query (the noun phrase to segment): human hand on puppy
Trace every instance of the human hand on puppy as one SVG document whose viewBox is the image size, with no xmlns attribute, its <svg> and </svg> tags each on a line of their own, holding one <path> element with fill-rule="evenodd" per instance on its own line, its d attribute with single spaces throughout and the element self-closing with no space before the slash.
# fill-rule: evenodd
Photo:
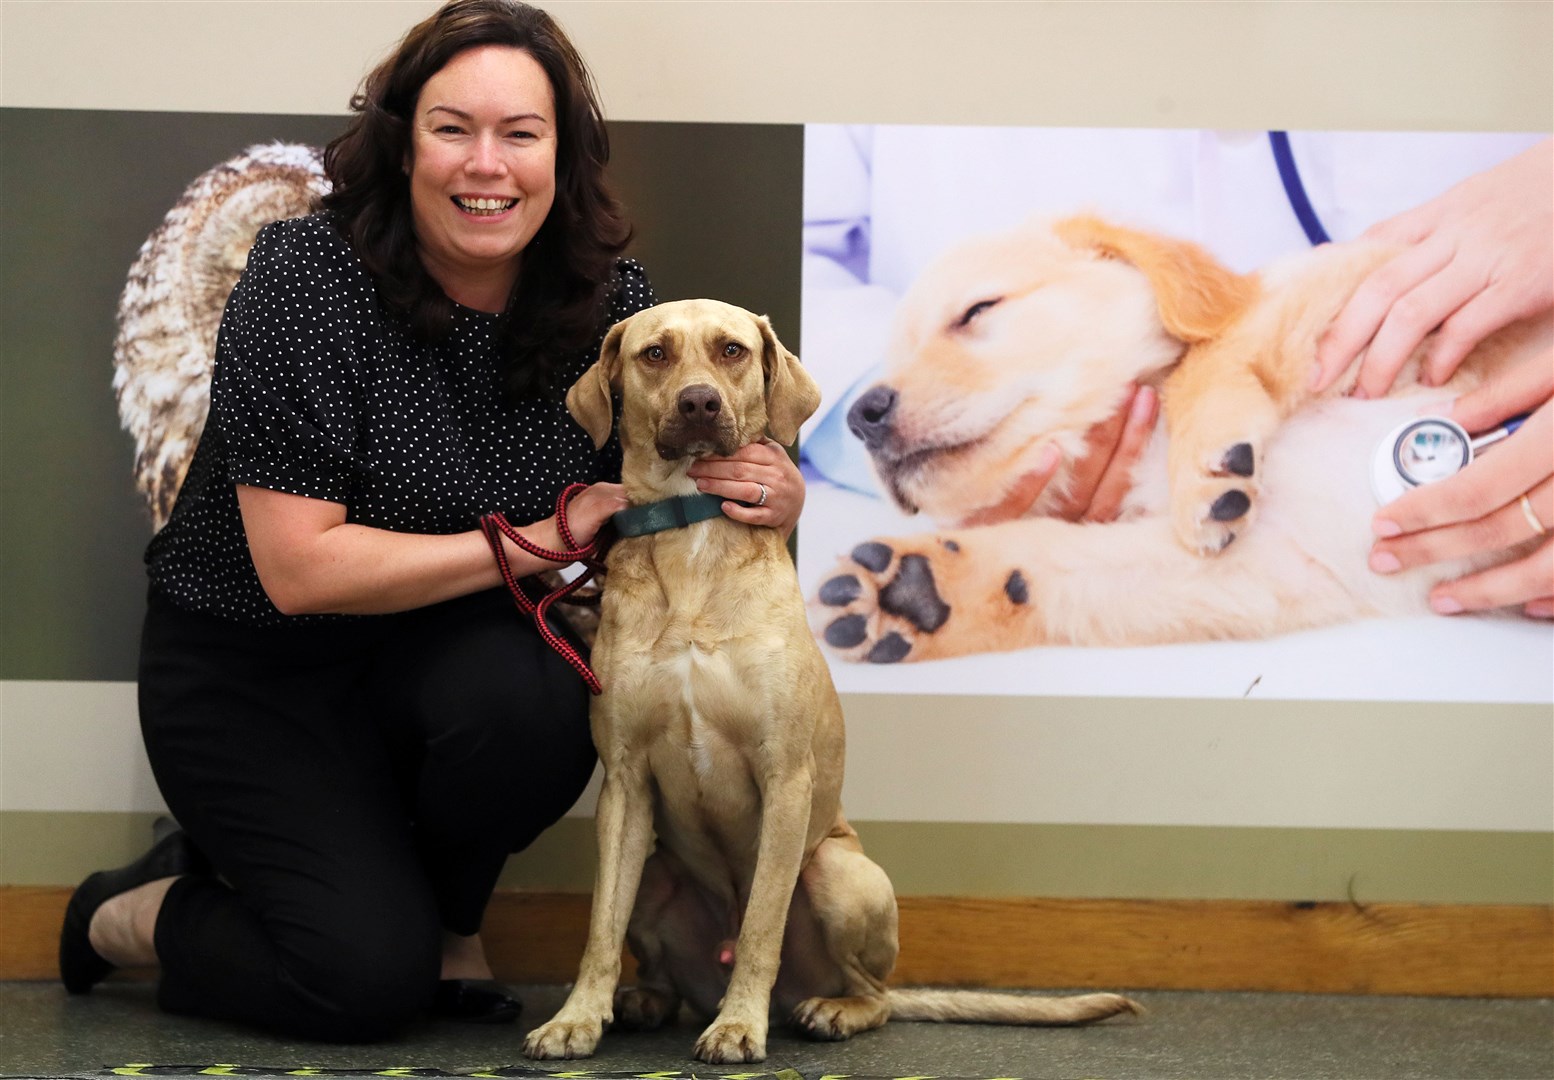
<svg viewBox="0 0 1554 1080">
<path fill-rule="evenodd" d="M 1052 515 L 1070 521 L 1108 522 L 1116 518 L 1124 498 L 1132 486 L 1132 471 L 1149 440 L 1158 415 L 1158 394 L 1152 387 L 1137 387 L 1114 416 L 1093 426 L 1086 435 L 1086 454 L 1074 463 L 1071 483 L 1067 493 L 1057 504 Z M 1022 517 L 1045 491 L 1063 463 L 1062 453 L 1050 443 L 1043 451 L 1034 470 L 1021 477 L 1001 503 L 973 514 L 964 524 L 968 525 L 992 524 Z"/>
<path fill-rule="evenodd" d="M 696 481 L 698 490 L 729 500 L 722 505 L 725 515 L 736 521 L 779 529 L 785 538 L 792 534 L 805 502 L 805 484 L 799 470 L 782 446 L 768 438 L 742 447 L 729 457 L 708 456 L 700 458 L 689 467 L 686 474 Z"/>
<path fill-rule="evenodd" d="M 1392 573 L 1435 562 L 1507 549 L 1541 535 L 1542 542 L 1522 558 L 1436 586 L 1429 597 L 1433 611 L 1448 614 L 1520 604 L 1526 616 L 1554 618 L 1554 538 L 1548 533 L 1554 514 L 1554 370 L 1540 357 L 1456 401 L 1451 416 L 1469 432 L 1482 431 L 1518 413 L 1537 408 L 1521 428 L 1452 477 L 1414 489 L 1376 513 L 1371 527 L 1379 539 L 1372 549 L 1369 564 L 1377 573 Z"/>
<path fill-rule="evenodd" d="M 1426 204 L 1374 225 L 1363 237 L 1402 246 L 1400 252 L 1368 274 L 1320 342 L 1312 386 L 1318 392 L 1326 389 L 1359 358 L 1360 368 L 1354 393 L 1364 397 L 1380 397 L 1390 389 L 1400 369 L 1430 332 L 1437 333 L 1421 366 L 1420 381 L 1428 385 L 1443 385 L 1477 343 L 1510 323 L 1554 308 L 1554 145 L 1547 139 L 1499 165 L 1467 179 Z"/>
</svg>

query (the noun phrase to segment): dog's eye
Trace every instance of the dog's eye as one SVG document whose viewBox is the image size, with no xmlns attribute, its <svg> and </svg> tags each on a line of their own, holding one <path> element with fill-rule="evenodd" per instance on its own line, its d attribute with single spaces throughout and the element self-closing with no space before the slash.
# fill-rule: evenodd
<svg viewBox="0 0 1554 1080">
<path fill-rule="evenodd" d="M 654 362 L 659 362 L 663 360 L 665 356 L 664 349 L 658 345 L 651 345 L 643 350 L 642 355 L 645 359 Z"/>
<path fill-rule="evenodd" d="M 725 345 L 722 355 L 726 359 L 736 359 L 745 355 L 748 351 L 744 346 L 736 342 L 730 342 Z"/>
<path fill-rule="evenodd" d="M 985 311 L 995 306 L 1003 299 L 999 297 L 980 301 L 967 308 L 953 325 L 957 328 L 965 327 Z"/>
</svg>

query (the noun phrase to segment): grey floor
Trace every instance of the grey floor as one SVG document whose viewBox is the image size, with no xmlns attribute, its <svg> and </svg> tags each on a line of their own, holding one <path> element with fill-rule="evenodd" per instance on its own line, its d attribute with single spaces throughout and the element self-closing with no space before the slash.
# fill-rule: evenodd
<svg viewBox="0 0 1554 1080">
<path fill-rule="evenodd" d="M 1062 1078 L 1191 1080 L 1277 1078 L 1540 1080 L 1554 1077 L 1554 1002 L 1225 993 L 1144 992 L 1134 994 L 1149 1014 L 1078 1029 L 1015 1029 L 896 1023 L 843 1044 L 818 1044 L 775 1030 L 765 1064 L 738 1068 L 701 1066 L 688 1057 L 699 1028 L 690 1022 L 655 1033 L 607 1035 L 599 1055 L 587 1062 L 531 1064 L 520 1053 L 522 1033 L 559 1008 L 562 987 L 517 987 L 527 1006 L 519 1025 L 499 1028 L 427 1022 L 391 1043 L 348 1047 L 283 1041 L 224 1024 L 170 1017 L 157 1012 L 148 983 L 108 983 L 86 998 L 70 998 L 54 983 L 0 983 L 0 1077 L 99 1077 L 118 1071 L 181 1077 L 243 1073 L 277 1074 L 307 1068 L 366 1075 L 385 1070 L 416 1070 L 408 1075 L 523 1073 L 770 1077 L 789 1069 L 778 1080 L 881 1077 Z"/>
</svg>

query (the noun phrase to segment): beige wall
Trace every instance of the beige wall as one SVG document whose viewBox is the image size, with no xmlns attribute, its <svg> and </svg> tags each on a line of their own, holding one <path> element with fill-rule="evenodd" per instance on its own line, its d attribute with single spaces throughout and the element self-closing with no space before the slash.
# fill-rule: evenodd
<svg viewBox="0 0 1554 1080">
<path fill-rule="evenodd" d="M 854 732 L 848 801 L 856 818 L 891 824 L 897 871 L 925 891 L 981 890 L 1191 895 L 1187 861 L 1223 858 L 1199 894 L 1342 896 L 1351 873 L 1369 874 L 1370 899 L 1547 901 L 1554 757 L 1546 707 L 1370 706 L 1263 702 L 1149 703 L 1096 700 L 1034 706 L 1018 699 L 869 698 L 848 701 Z M 1554 5 L 1540 2 L 1344 3 L 664 3 L 573 0 L 551 4 L 596 70 L 609 114 L 620 119 L 766 122 L 847 121 L 1368 129 L 1549 130 L 1554 126 Z M 323 0 L 83 2 L 5 1 L 0 10 L 0 103 L 8 107 L 314 113 L 339 113 L 357 79 L 431 3 Z M 72 879 L 75 862 L 31 857 L 28 847 L 72 815 L 135 814 L 157 806 L 136 746 L 131 686 L 27 683 L 0 688 L 0 882 Z M 1469 833 L 1506 840 L 1465 885 L 1447 869 Z M 1084 848 L 1147 867 L 1124 880 L 1090 873 L 1072 830 L 1086 827 Z M 986 823 L 976 886 L 963 876 L 967 834 L 940 825 Z M 1109 788 L 1075 781 L 1065 762 L 1115 761 Z M 1045 875 L 997 871 L 1000 861 L 1053 858 Z M 570 884 L 580 871 L 571 864 L 523 880 Z M 1159 828 L 1154 842 L 1139 840 L 1138 827 Z"/>
<path fill-rule="evenodd" d="M 1422 2 L 1051 2 L 642 2 L 638 0 L 563 0 L 548 7 L 566 24 L 597 73 L 609 113 L 621 119 L 768 122 L 1022 123 L 1360 129 L 1545 130 L 1551 128 L 1551 4 L 1510 0 Z M 139 0 L 133 3 L 5 0 L 3 103 L 11 106 L 318 113 L 341 111 L 350 86 L 417 17 L 434 9 L 434 3 L 342 0 Z"/>
</svg>

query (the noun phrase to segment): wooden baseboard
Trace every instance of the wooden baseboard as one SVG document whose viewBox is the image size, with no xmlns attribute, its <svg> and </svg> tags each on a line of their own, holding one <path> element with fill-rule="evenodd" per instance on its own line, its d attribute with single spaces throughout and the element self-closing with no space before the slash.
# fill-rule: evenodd
<svg viewBox="0 0 1554 1080">
<path fill-rule="evenodd" d="M 906 897 L 900 900 L 901 957 L 893 981 L 900 984 L 971 985 L 1006 987 L 1271 991 L 1442 996 L 1554 997 L 1554 908 L 1542 906 L 1292 903 L 1256 901 L 1128 901 Z M 564 983 L 573 979 L 586 935 L 589 901 L 583 894 L 502 890 L 492 899 L 483 934 L 497 976 L 513 982 Z M 55 954 L 68 887 L 0 887 L 0 980 L 49 980 L 57 977 Z"/>
</svg>

